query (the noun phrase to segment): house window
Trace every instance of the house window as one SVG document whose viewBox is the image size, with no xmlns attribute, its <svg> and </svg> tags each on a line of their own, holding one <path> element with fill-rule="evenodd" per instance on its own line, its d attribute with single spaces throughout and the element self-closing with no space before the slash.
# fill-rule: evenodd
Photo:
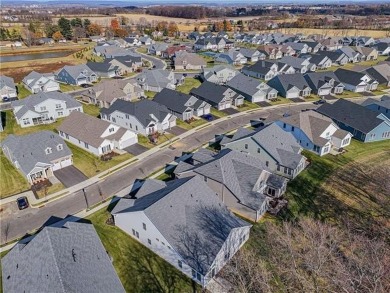
<svg viewBox="0 0 390 293">
<path fill-rule="evenodd" d="M 136 230 L 136 237 L 139 238 L 139 234 Z"/>
<path fill-rule="evenodd" d="M 23 125 L 29 125 L 30 123 L 30 119 L 28 118 L 24 118 L 23 121 Z"/>
<path fill-rule="evenodd" d="M 109 132 L 113 132 L 114 130 L 114 128 L 110 128 L 109 131 Z"/>
<path fill-rule="evenodd" d="M 268 168 L 269 164 L 269 161 L 266 161 L 266 165 Z"/>
<path fill-rule="evenodd" d="M 245 149 L 248 149 L 248 144 L 245 144 Z"/>
<path fill-rule="evenodd" d="M 371 133 L 373 134 L 370 134 L 370 138 L 371 140 L 375 138 L 376 134 L 375 136 L 375 133 Z"/>
<path fill-rule="evenodd" d="M 291 128 L 292 133 L 293 131 L 294 133 L 295 128 L 293 125 Z"/>
<path fill-rule="evenodd" d="M 66 139 L 69 139 L 69 135 L 67 134 L 65 134 Z"/>
<path fill-rule="evenodd" d="M 57 112 L 58 117 L 59 116 L 63 116 L 63 112 Z"/>
<path fill-rule="evenodd" d="M 280 171 L 281 169 L 280 165 L 277 165 L 277 171 Z"/>
<path fill-rule="evenodd" d="M 286 123 L 284 123 L 283 126 L 283 128 L 286 128 Z"/>
<path fill-rule="evenodd" d="M 192 277 L 195 278 L 196 278 L 196 272 L 193 268 L 192 270 Z"/>
<path fill-rule="evenodd" d="M 128 114 L 125 115 L 126 119 L 129 119 L 130 118 Z"/>
<path fill-rule="evenodd" d="M 268 190 L 268 194 L 272 196 L 275 196 L 276 192 L 277 191 L 273 188 L 269 187 Z"/>
<path fill-rule="evenodd" d="M 48 148 L 45 149 L 45 153 L 47 154 L 51 154 L 52 153 L 52 149 L 48 147 Z"/>
<path fill-rule="evenodd" d="M 159 240 L 160 239 L 156 238 L 156 241 L 159 242 Z"/>
<path fill-rule="evenodd" d="M 182 268 L 182 261 L 180 260 L 178 260 L 178 267 L 181 268 Z"/>
<path fill-rule="evenodd" d="M 57 150 L 59 151 L 63 150 L 63 146 L 64 145 L 60 144 L 58 145 L 57 146 Z"/>
<path fill-rule="evenodd" d="M 55 105 L 56 109 L 57 109 L 61 108 L 61 104 L 57 104 Z"/>
<path fill-rule="evenodd" d="M 199 273 L 197 273 L 197 280 L 200 281 L 201 281 L 202 277 L 201 279 L 201 274 Z"/>
<path fill-rule="evenodd" d="M 143 229 L 146 230 L 146 224 L 145 223 L 141 223 L 143 224 Z"/>
<path fill-rule="evenodd" d="M 260 153 L 261 151 L 261 149 L 259 147 L 257 150 L 257 153 Z"/>
<path fill-rule="evenodd" d="M 137 132 L 138 130 L 138 126 L 136 124 L 135 128 Z"/>
<path fill-rule="evenodd" d="M 46 111 L 46 106 L 43 106 L 41 107 L 40 108 L 41 111 Z"/>
<path fill-rule="evenodd" d="M 84 141 L 85 148 L 87 148 L 88 150 L 89 147 L 88 143 L 85 143 Z"/>
<path fill-rule="evenodd" d="M 148 239 L 148 244 L 151 245 L 151 239 Z"/>
<path fill-rule="evenodd" d="M 135 236 L 136 236 L 136 232 L 133 228 L 132 230 L 132 234 Z"/>
<path fill-rule="evenodd" d="M 115 124 L 116 120 L 116 119 L 112 117 L 112 120 Z"/>
<path fill-rule="evenodd" d="M 130 122 L 130 128 L 132 128 L 132 124 Z"/>
</svg>

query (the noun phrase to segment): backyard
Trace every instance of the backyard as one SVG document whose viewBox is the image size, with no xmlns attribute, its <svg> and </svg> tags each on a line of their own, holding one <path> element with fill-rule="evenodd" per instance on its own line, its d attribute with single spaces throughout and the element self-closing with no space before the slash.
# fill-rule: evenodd
<svg viewBox="0 0 390 293">
<path fill-rule="evenodd" d="M 187 77 L 189 78 L 185 78 L 183 84 L 177 86 L 176 90 L 183 93 L 188 94 L 190 93 L 191 89 L 199 87 L 201 83 L 198 79 L 194 78 L 191 78 Z"/>
<path fill-rule="evenodd" d="M 24 87 L 23 83 L 19 83 L 18 85 L 17 83 L 17 88 L 18 98 L 19 100 L 23 99 L 32 94 L 31 92 Z"/>
</svg>

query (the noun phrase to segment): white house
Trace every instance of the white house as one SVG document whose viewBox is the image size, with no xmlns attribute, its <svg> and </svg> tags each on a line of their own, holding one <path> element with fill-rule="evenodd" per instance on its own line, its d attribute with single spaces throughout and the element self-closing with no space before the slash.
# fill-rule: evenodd
<svg viewBox="0 0 390 293">
<path fill-rule="evenodd" d="M 321 156 L 329 153 L 332 148 L 338 150 L 346 147 L 351 143 L 352 134 L 347 131 L 341 129 L 329 118 L 317 112 L 311 110 L 294 114 L 290 116 L 282 118 L 276 122 L 282 129 L 293 134 L 294 136 L 303 148 L 311 151 Z"/>
<path fill-rule="evenodd" d="M 74 111 L 66 118 L 58 129 L 60 136 L 66 140 L 91 153 L 97 156 L 100 156 L 111 152 L 115 149 L 119 149 L 121 150 L 138 142 L 138 136 L 133 132 L 116 125 L 77 111 Z"/>
<path fill-rule="evenodd" d="M 17 92 L 15 84 L 13 78 L 2 75 L 0 75 L 0 94 L 2 99 L 5 98 L 13 98 L 17 97 Z"/>
<path fill-rule="evenodd" d="M 101 118 L 122 127 L 147 136 L 159 132 L 163 132 L 170 129 L 172 127 L 176 126 L 176 116 L 172 114 L 167 107 L 150 100 L 142 100 L 138 102 L 131 102 L 119 99 L 118 99 L 108 108 L 101 109 Z"/>
<path fill-rule="evenodd" d="M 27 75 L 23 80 L 24 87 L 33 93 L 44 92 L 60 91 L 60 87 L 59 83 L 55 80 L 55 75 L 50 73 L 46 74 L 39 73 L 37 72 L 33 71 Z"/>
<path fill-rule="evenodd" d="M 232 214 L 214 192 L 204 181 L 200 176 L 194 176 L 167 182 L 149 179 L 144 182 L 135 195 L 137 199 L 122 198 L 111 212 L 116 226 L 154 252 L 197 283 L 205 287 L 242 246 L 248 240 L 250 231 L 251 225 Z"/>
<path fill-rule="evenodd" d="M 49 131 L 41 131 L 30 134 L 21 136 L 9 135 L 2 143 L 2 149 L 4 154 L 11 162 L 14 166 L 22 172 L 30 184 L 33 184 L 45 179 L 49 179 L 54 175 L 53 172 L 54 171 L 64 168 L 73 164 L 72 153 L 61 137 L 59 137 L 56 133 Z"/>
<path fill-rule="evenodd" d="M 17 124 L 23 127 L 28 127 L 41 124 L 48 124 L 56 121 L 56 119 L 68 116 L 73 111 L 83 111 L 82 105 L 68 94 L 57 92 L 47 92 L 49 93 L 39 92 L 39 93 L 31 95 L 22 100 L 11 101 L 11 105 L 16 119 Z"/>
</svg>

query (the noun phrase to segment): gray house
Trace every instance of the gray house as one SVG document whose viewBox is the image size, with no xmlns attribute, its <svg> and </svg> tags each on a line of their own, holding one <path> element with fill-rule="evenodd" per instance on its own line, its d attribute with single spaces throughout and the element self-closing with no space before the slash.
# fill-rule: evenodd
<svg viewBox="0 0 390 293">
<path fill-rule="evenodd" d="M 124 293 L 125 291 L 113 266 L 112 262 L 92 224 L 69 222 L 60 225 L 44 227 L 31 241 L 21 240 L 1 260 L 3 287 L 3 292 L 56 292 L 60 293 L 73 292 L 97 293 L 110 292 Z"/>
<path fill-rule="evenodd" d="M 193 96 L 165 88 L 161 92 L 157 93 L 153 100 L 156 102 L 165 106 L 176 116 L 185 121 L 193 119 L 194 116 L 200 116 L 211 113 L 210 112 L 211 105 L 204 101 L 200 100 Z"/>
<path fill-rule="evenodd" d="M 363 106 L 375 112 L 381 113 L 385 115 L 386 117 L 390 119 L 390 97 L 389 95 L 385 95 L 380 98 L 380 100 L 369 98 L 362 103 L 362 107 Z"/>
<path fill-rule="evenodd" d="M 304 75 L 304 77 L 307 82 L 312 90 L 312 92 L 320 96 L 324 96 L 332 94 L 339 94 L 343 93 L 344 89 L 344 85 L 339 81 L 335 74 L 331 70 L 326 72 L 311 72 Z"/>
<path fill-rule="evenodd" d="M 0 94 L 2 99 L 7 98 L 5 99 L 16 98 L 17 96 L 17 92 L 15 84 L 13 78 L 2 75 L 0 77 Z"/>
<path fill-rule="evenodd" d="M 68 116 L 73 111 L 83 111 L 82 105 L 68 94 L 57 92 L 47 92 L 49 93 L 39 92 L 39 93 L 31 95 L 22 100 L 12 101 L 11 104 L 16 121 L 22 128 L 42 124 L 48 124 L 56 121 L 56 119 Z"/>
<path fill-rule="evenodd" d="M 360 53 L 356 51 L 351 47 L 347 46 L 348 47 L 343 47 L 339 49 L 338 50 L 338 51 L 343 53 L 347 56 L 350 63 L 355 63 L 360 62 L 360 61 L 362 57 Z"/>
<path fill-rule="evenodd" d="M 110 78 L 120 76 L 120 73 L 119 66 L 106 62 L 94 62 L 88 61 L 86 65 L 99 77 L 103 77 Z"/>
<path fill-rule="evenodd" d="M 342 66 L 348 63 L 349 61 L 349 60 L 348 56 L 344 53 L 340 51 L 319 51 L 317 54 L 324 57 L 326 56 L 327 57 L 332 61 L 332 65 L 341 66 Z"/>
<path fill-rule="evenodd" d="M 220 142 L 222 149 L 230 149 L 248 154 L 261 160 L 262 164 L 269 168 L 273 172 L 291 179 L 295 178 L 306 166 L 306 158 L 301 154 L 302 148 L 293 135 L 284 131 L 276 124 L 273 123 L 257 130 L 253 131 L 243 128 L 238 129 L 236 133 L 230 138 L 226 136 Z"/>
<path fill-rule="evenodd" d="M 152 70 L 146 70 L 136 78 L 137 81 L 143 90 L 147 91 L 160 92 L 163 88 L 176 89 L 176 82 L 175 77 L 173 72 L 162 69 L 154 69 Z"/>
<path fill-rule="evenodd" d="M 14 166 L 22 172 L 22 173 L 31 185 L 42 180 L 51 178 L 54 171 L 64 168 L 73 164 L 72 153 L 62 138 L 54 132 L 48 131 L 42 131 L 22 136 L 9 135 L 1 144 L 3 153 Z"/>
<path fill-rule="evenodd" d="M 271 79 L 278 74 L 279 68 L 278 64 L 275 62 L 261 60 L 252 65 L 243 67 L 242 72 L 244 74 L 252 77 L 266 80 L 266 81 Z M 295 71 L 291 72 L 294 73 Z"/>
<path fill-rule="evenodd" d="M 165 106 L 153 101 L 145 99 L 138 102 L 131 102 L 120 99 L 118 99 L 107 109 L 105 108 L 101 109 L 101 119 L 111 122 L 124 128 L 129 129 L 136 133 L 139 133 L 147 136 L 159 132 L 164 132 L 172 127 L 176 126 L 176 116 L 172 114 L 169 109 Z"/>
<path fill-rule="evenodd" d="M 251 225 L 232 214 L 209 186 L 198 175 L 168 182 L 147 179 L 137 191 L 134 199 L 122 198 L 111 212 L 116 226 L 164 259 L 178 270 L 203 287 L 207 285 L 213 278 L 234 255 L 249 238 Z"/>
<path fill-rule="evenodd" d="M 79 65 L 76 65 L 72 66 L 66 65 L 55 74 L 56 75 L 56 79 L 60 82 L 68 84 L 77 85 L 90 84 L 97 81 L 97 76 L 87 65 L 83 64 Z"/>
<path fill-rule="evenodd" d="M 239 51 L 248 61 L 252 62 L 256 62 L 260 60 L 264 60 L 266 57 L 264 53 L 259 53 L 261 52 L 255 49 L 240 48 Z"/>
<path fill-rule="evenodd" d="M 334 72 L 340 82 L 341 82 L 345 85 L 345 89 L 351 91 L 355 92 L 359 92 L 372 91 L 377 89 L 378 85 L 378 81 L 377 81 L 369 75 L 363 72 L 358 72 L 341 68 L 339 68 Z"/>
<path fill-rule="evenodd" d="M 233 68 L 232 66 L 226 65 L 217 65 L 211 68 L 204 68 L 202 73 L 201 76 L 202 79 L 213 83 L 220 84 L 224 84 L 234 77 L 234 76 L 238 74 L 238 71 Z"/>
<path fill-rule="evenodd" d="M 189 165 L 184 169 L 182 165 L 180 170 L 175 172 L 176 177 L 181 178 L 197 175 L 200 175 L 213 191 L 217 193 L 220 198 L 227 206 L 232 211 L 244 217 L 253 221 L 258 221 L 267 210 L 272 199 L 281 197 L 285 191 L 287 183 L 287 179 L 278 175 L 272 174 L 264 164 L 257 158 L 244 153 L 234 151 L 228 149 L 224 149 L 209 161 L 204 163 L 193 166 Z"/>
<path fill-rule="evenodd" d="M 257 79 L 239 73 L 229 81 L 225 84 L 227 86 L 243 96 L 247 100 L 251 102 L 260 102 L 264 101 L 268 99 L 272 99 L 277 97 L 277 91 L 269 86 L 265 83 L 260 81 Z"/>
<path fill-rule="evenodd" d="M 389 87 L 390 87 L 390 64 L 382 63 L 384 64 L 375 65 L 364 70 L 365 74 L 366 73 L 377 81 L 379 85 L 383 85 Z"/>
<path fill-rule="evenodd" d="M 46 92 L 59 91 L 60 89 L 59 82 L 55 81 L 55 77 L 53 73 L 44 74 L 33 71 L 27 75 L 22 81 L 24 85 L 24 87 L 28 89 L 31 93 Z"/>
<path fill-rule="evenodd" d="M 279 75 L 270 80 L 267 84 L 278 91 L 280 95 L 286 98 L 294 98 L 305 97 L 310 95 L 312 90 L 306 80 L 301 73 L 296 73 L 294 74 Z"/>
<path fill-rule="evenodd" d="M 221 85 L 216 84 L 206 81 L 197 88 L 193 88 L 190 93 L 199 99 L 204 101 L 208 103 L 212 106 L 220 110 L 231 108 L 231 106 L 241 106 L 244 102 L 244 97 L 240 94 L 228 87 Z"/>
<path fill-rule="evenodd" d="M 316 54 L 312 55 L 305 54 L 307 55 L 301 55 L 301 57 L 306 58 L 308 59 L 311 64 L 315 64 L 317 69 L 322 70 L 329 68 L 332 66 L 332 61 L 328 56 L 324 55 L 320 55 Z"/>
<path fill-rule="evenodd" d="M 151 44 L 148 48 L 148 54 L 152 55 L 161 56 L 163 51 L 164 51 L 168 48 L 168 44 L 164 43 L 153 43 L 155 44 Z"/>
</svg>

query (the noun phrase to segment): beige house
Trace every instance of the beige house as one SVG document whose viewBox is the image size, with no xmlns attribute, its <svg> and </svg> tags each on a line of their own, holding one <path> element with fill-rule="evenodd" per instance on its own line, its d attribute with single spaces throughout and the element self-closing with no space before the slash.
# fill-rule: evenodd
<svg viewBox="0 0 390 293">
<path fill-rule="evenodd" d="M 357 47 L 354 48 L 356 52 L 357 52 L 361 54 L 361 61 L 377 60 L 378 56 L 378 51 L 374 48 L 357 46 Z"/>
<path fill-rule="evenodd" d="M 174 65 L 176 70 L 200 70 L 206 67 L 206 62 L 203 58 L 198 55 L 194 53 L 188 53 L 185 51 L 178 51 L 180 52 L 176 52 L 174 59 Z"/>
</svg>

